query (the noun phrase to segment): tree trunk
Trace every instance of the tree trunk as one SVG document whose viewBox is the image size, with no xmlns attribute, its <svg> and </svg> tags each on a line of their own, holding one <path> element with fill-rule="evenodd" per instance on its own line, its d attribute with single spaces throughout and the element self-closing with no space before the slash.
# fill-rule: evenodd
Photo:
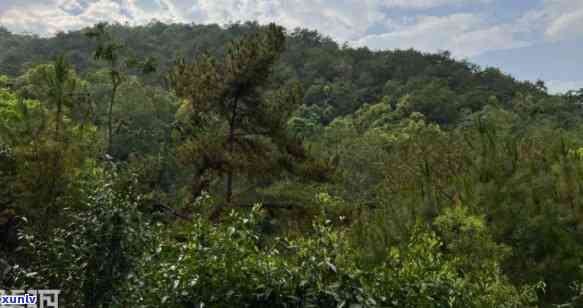
<svg viewBox="0 0 583 308">
<path fill-rule="evenodd" d="M 63 118 L 62 112 L 63 114 L 62 107 L 62 98 L 59 98 L 57 102 L 57 110 L 55 130 L 55 140 L 56 142 L 60 142 L 61 141 L 60 134 L 62 123 L 62 116 Z"/>
<path fill-rule="evenodd" d="M 228 150 L 229 156 L 232 156 L 234 150 L 235 136 L 235 131 L 237 112 L 238 99 L 235 98 L 232 110 L 232 115 L 229 124 L 228 146 Z M 226 182 L 226 203 L 229 204 L 232 202 L 232 189 L 234 173 L 233 171 L 232 164 L 228 168 Z"/>
<path fill-rule="evenodd" d="M 57 104 L 57 110 L 55 128 L 55 134 L 54 138 L 57 145 L 53 153 L 51 175 L 50 182 L 48 190 L 48 205 L 45 209 L 45 213 L 46 217 L 51 217 L 58 210 L 55 207 L 55 203 L 57 200 L 57 194 L 55 193 L 58 179 L 61 177 L 61 152 L 64 145 L 62 142 L 63 141 L 61 137 L 63 110 L 62 112 L 63 100 L 62 96 L 63 92 L 61 88 L 61 96 L 58 97 L 56 102 Z"/>
<path fill-rule="evenodd" d="M 108 114 L 108 138 L 107 149 L 107 153 L 111 155 L 112 151 L 112 140 L 113 130 L 112 125 L 113 127 L 113 107 L 118 86 L 118 81 L 113 78 L 112 81 L 113 83 L 112 92 L 109 105 Z"/>
</svg>

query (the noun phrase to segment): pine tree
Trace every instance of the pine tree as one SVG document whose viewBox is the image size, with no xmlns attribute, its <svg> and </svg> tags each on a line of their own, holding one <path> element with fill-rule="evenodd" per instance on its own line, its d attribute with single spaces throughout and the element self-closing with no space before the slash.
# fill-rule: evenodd
<svg viewBox="0 0 583 308">
<path fill-rule="evenodd" d="M 210 55 L 204 55 L 192 64 L 178 63 L 168 77 L 177 95 L 188 101 L 182 109 L 187 115 L 189 140 L 183 144 L 182 151 L 196 166 L 192 191 L 195 198 L 202 190 L 208 189 L 211 175 L 223 175 L 225 183 L 225 201 L 228 205 L 233 202 L 233 182 L 237 174 L 244 173 L 266 174 L 274 171 L 274 164 L 285 165 L 286 159 L 277 159 L 276 151 L 286 157 L 304 157 L 303 148 L 298 141 L 288 136 L 286 127 L 291 114 L 301 103 L 301 91 L 298 85 L 275 87 L 269 82 L 272 68 L 285 48 L 285 33 L 281 27 L 271 24 L 260 28 L 257 32 L 246 35 L 229 46 L 222 61 Z"/>
</svg>

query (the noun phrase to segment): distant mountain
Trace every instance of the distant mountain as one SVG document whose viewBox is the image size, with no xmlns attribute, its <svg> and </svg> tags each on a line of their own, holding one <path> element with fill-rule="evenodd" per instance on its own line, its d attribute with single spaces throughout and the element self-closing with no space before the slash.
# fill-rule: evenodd
<svg viewBox="0 0 583 308">
<path fill-rule="evenodd" d="M 386 96 L 396 98 L 429 83 L 437 83 L 455 95 L 458 109 L 478 110 L 484 105 L 489 97 L 496 97 L 503 105 L 508 104 L 517 93 L 530 93 L 538 95 L 546 95 L 544 84 L 518 81 L 494 68 L 482 68 L 469 62 L 454 60 L 448 52 L 430 54 L 412 50 L 372 51 L 366 48 L 357 49 L 339 45 L 331 39 L 315 31 L 297 29 L 289 32 L 288 47 L 274 73 L 278 81 L 299 80 L 305 89 L 305 105 L 318 104 L 329 109 L 326 122 L 337 116 L 352 113 L 365 103 L 376 103 Z M 129 47 L 130 51 L 139 57 L 153 57 L 157 59 L 159 75 L 148 79 L 149 83 L 161 82 L 163 75 L 171 66 L 177 57 L 181 56 L 190 61 L 203 52 L 221 55 L 228 42 L 256 29 L 257 23 L 234 24 L 229 26 L 185 24 L 164 24 L 160 22 L 154 22 L 147 25 L 134 27 L 118 24 L 113 27 L 116 36 Z M 15 76 L 21 74 L 34 64 L 48 62 L 64 52 L 82 76 L 100 66 L 91 56 L 95 44 L 84 36 L 84 30 L 61 33 L 49 38 L 13 34 L 0 27 L 0 73 Z M 453 119 L 441 116 L 434 119 L 446 125 Z"/>
</svg>

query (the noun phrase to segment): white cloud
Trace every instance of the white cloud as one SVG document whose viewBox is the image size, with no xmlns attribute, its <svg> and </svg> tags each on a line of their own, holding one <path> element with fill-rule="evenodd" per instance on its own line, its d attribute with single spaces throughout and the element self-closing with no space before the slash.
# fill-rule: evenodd
<svg viewBox="0 0 583 308">
<path fill-rule="evenodd" d="M 256 20 L 262 23 L 275 21 L 289 28 L 302 27 L 316 29 L 340 41 L 354 41 L 365 36 L 369 28 L 376 23 L 394 26 L 394 22 L 386 16 L 386 10 L 394 8 L 411 9 L 425 9 L 449 5 L 491 2 L 493 0 L 340 0 L 205 0 L 193 0 L 190 19 L 196 22 L 225 24 L 230 22 L 248 20 Z M 184 5 L 188 0 L 174 0 L 180 5 Z"/>
<path fill-rule="evenodd" d="M 547 41 L 573 40 L 583 38 L 583 1 L 579 0 L 545 0 L 540 7 L 526 12 L 522 18 L 516 23 L 524 30 L 534 33 L 538 33 Z"/>
<path fill-rule="evenodd" d="M 548 28 L 545 33 L 546 37 L 552 40 L 557 40 L 572 39 L 576 38 L 583 37 L 583 7 L 579 10 L 563 14 L 559 16 L 553 20 Z"/>
<path fill-rule="evenodd" d="M 145 23 L 154 19 L 165 21 L 184 21 L 171 1 L 167 0 L 151 0 L 158 6 L 158 10 L 143 9 L 136 0 L 50 0 L 43 3 L 30 3 L 10 6 L 0 12 L 0 23 L 17 32 L 30 32 L 42 35 L 50 35 L 60 31 L 77 29 L 100 22 L 117 22 L 134 24 Z"/>
<path fill-rule="evenodd" d="M 230 22 L 250 20 L 255 20 L 261 23 L 276 22 L 290 28 L 302 27 L 316 29 L 341 41 L 355 39 L 364 35 L 371 24 L 382 19 L 384 15 L 380 11 L 378 0 L 346 0 L 342 1 L 330 0 L 197 0 L 192 7 L 191 19 L 196 22 L 225 24 Z"/>
<path fill-rule="evenodd" d="M 387 8 L 415 9 L 428 9 L 432 8 L 453 5 L 466 4 L 485 3 L 493 1 L 491 0 L 381 0 L 383 5 Z"/>
<path fill-rule="evenodd" d="M 59 8 L 63 10 L 68 13 L 73 14 L 75 15 L 83 12 L 90 4 L 90 2 L 86 0 L 65 0 L 60 2 Z"/>
<path fill-rule="evenodd" d="M 573 81 L 550 80 L 546 82 L 547 88 L 548 88 L 550 93 L 555 94 L 560 94 L 568 92 L 570 90 L 576 90 L 583 89 L 583 80 Z"/>
<path fill-rule="evenodd" d="M 4 11 L 0 14 L 0 24 L 7 27 L 13 31 L 18 32 L 28 32 L 43 35 L 52 34 L 59 31 L 83 27 L 87 24 L 77 17 L 66 14 L 60 9 L 55 9 L 54 4 L 50 5 L 38 5 L 23 8 L 11 7 Z"/>
<path fill-rule="evenodd" d="M 512 30 L 508 25 L 489 25 L 480 15 L 460 13 L 442 17 L 432 16 L 419 16 L 412 25 L 403 26 L 392 32 L 367 36 L 355 42 L 355 45 L 368 46 L 373 49 L 388 49 L 397 48 L 402 49 L 413 48 L 425 51 L 433 52 L 441 50 L 450 50 L 455 57 L 472 57 L 488 51 L 515 48 L 529 46 L 527 42 L 517 40 Z"/>
<path fill-rule="evenodd" d="M 10 2 L 0 13 L 0 23 L 17 32 L 30 32 L 47 35 L 60 31 L 81 28 L 101 21 L 116 22 L 127 22 L 131 24 L 144 23 L 152 20 L 224 24 L 237 21 L 255 20 L 261 23 L 276 22 L 290 28 L 302 27 L 316 29 L 340 41 L 356 39 L 365 35 L 370 25 L 384 17 L 380 10 L 380 0 L 345 0 L 341 1 L 331 0 L 41 0 L 45 3 L 10 0 L 1 0 Z"/>
</svg>

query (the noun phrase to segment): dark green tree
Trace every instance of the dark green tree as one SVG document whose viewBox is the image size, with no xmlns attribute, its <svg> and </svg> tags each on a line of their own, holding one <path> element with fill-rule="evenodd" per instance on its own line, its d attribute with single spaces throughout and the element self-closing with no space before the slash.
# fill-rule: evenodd
<svg viewBox="0 0 583 308">
<path fill-rule="evenodd" d="M 187 102 L 182 108 L 187 117 L 191 135 L 183 147 L 197 166 L 193 191 L 195 195 L 209 186 L 204 178 L 210 171 L 223 175 L 225 180 L 225 201 L 230 204 L 233 200 L 233 182 L 236 174 L 243 172 L 250 173 L 269 173 L 277 156 L 268 154 L 274 152 L 302 156 L 303 150 L 296 141 L 288 137 L 286 128 L 288 120 L 302 100 L 299 85 L 281 86 L 270 84 L 270 76 L 274 65 L 285 48 L 285 34 L 283 28 L 272 24 L 260 28 L 257 32 L 246 35 L 229 46 L 222 61 L 210 55 L 204 55 L 191 64 L 179 63 L 170 74 L 171 83 L 178 96 L 185 98 Z"/>
<path fill-rule="evenodd" d="M 111 89 L 107 111 L 107 153 L 112 154 L 113 128 L 113 110 L 116 100 L 116 96 L 120 87 L 128 78 L 129 70 L 134 69 L 139 69 L 144 73 L 150 73 L 155 71 L 155 64 L 153 59 L 149 58 L 143 61 L 138 61 L 135 57 L 129 56 L 125 45 L 115 37 L 107 23 L 100 23 L 86 32 L 86 36 L 97 41 L 97 46 L 94 52 L 94 59 L 107 62 L 111 86 Z"/>
</svg>

